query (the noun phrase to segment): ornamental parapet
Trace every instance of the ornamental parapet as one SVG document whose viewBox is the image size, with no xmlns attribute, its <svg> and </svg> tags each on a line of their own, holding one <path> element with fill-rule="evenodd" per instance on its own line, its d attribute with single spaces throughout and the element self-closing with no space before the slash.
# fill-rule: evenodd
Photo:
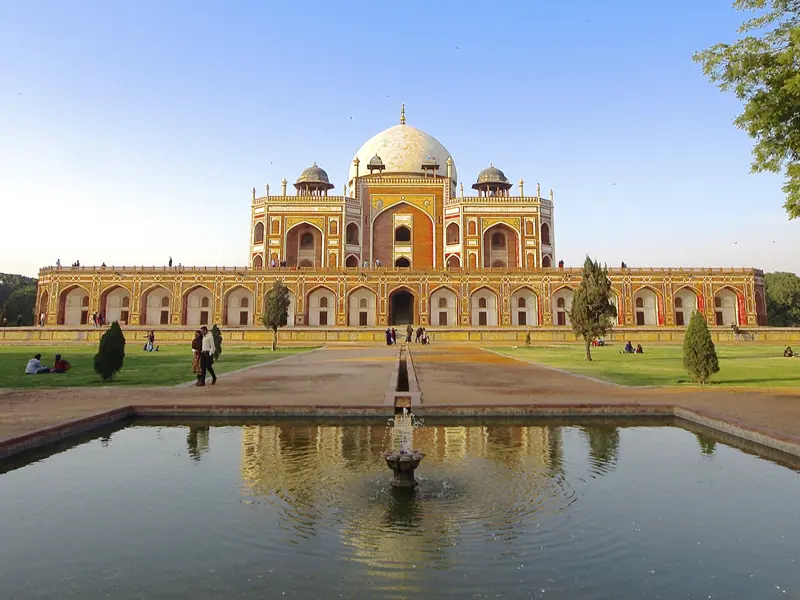
<svg viewBox="0 0 800 600">
<path fill-rule="evenodd" d="M 523 268 L 493 267 L 475 269 L 455 268 L 445 269 L 418 269 L 388 266 L 362 268 L 362 267 L 281 267 L 257 269 L 245 266 L 172 266 L 152 266 L 146 265 L 112 266 L 97 266 L 63 267 L 49 266 L 41 268 L 39 272 L 40 276 L 53 273 L 74 274 L 91 274 L 108 275 L 117 273 L 214 274 L 228 274 L 235 273 L 257 275 L 264 274 L 301 272 L 310 275 L 352 274 L 365 273 L 400 273 L 414 276 L 423 275 L 465 275 L 489 273 L 499 275 L 506 274 L 555 275 L 582 276 L 582 268 L 541 268 L 532 270 Z M 762 276 L 764 272 L 760 269 L 740 267 L 628 267 L 607 269 L 609 276 L 642 275 L 700 276 L 709 275 L 742 274 Z"/>
<path fill-rule="evenodd" d="M 530 204 L 551 205 L 550 201 L 544 198 L 535 196 L 459 196 L 451 197 L 446 203 L 447 205 L 468 204 L 489 204 L 493 205 L 500 204 Z"/>
<path fill-rule="evenodd" d="M 282 196 L 271 196 L 258 197 L 253 200 L 253 206 L 260 206 L 270 204 L 322 204 L 326 205 L 335 204 L 359 204 L 355 199 L 344 196 L 322 196 L 316 195 L 302 196 L 298 195 Z"/>
</svg>

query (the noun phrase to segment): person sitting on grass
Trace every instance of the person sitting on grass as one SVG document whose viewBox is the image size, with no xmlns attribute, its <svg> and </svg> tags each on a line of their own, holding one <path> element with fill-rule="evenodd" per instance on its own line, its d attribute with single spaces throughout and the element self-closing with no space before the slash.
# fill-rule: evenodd
<svg viewBox="0 0 800 600">
<path fill-rule="evenodd" d="M 55 360 L 52 372 L 55 373 L 65 373 L 71 368 L 71 364 L 67 361 L 62 358 L 61 354 L 55 354 Z"/>
<path fill-rule="evenodd" d="M 622 352 L 623 353 L 634 353 L 634 349 L 631 342 L 629 341 L 628 340 Z"/>
<path fill-rule="evenodd" d="M 636 354 L 643 354 L 643 349 L 641 344 L 638 344 L 635 351 Z"/>
<path fill-rule="evenodd" d="M 783 356 L 786 357 L 800 357 L 796 352 L 795 354 L 790 346 L 784 350 Z"/>
<path fill-rule="evenodd" d="M 40 360 L 41 358 L 41 354 L 37 353 L 28 362 L 25 370 L 25 374 L 39 374 L 50 373 L 50 369 L 47 367 L 41 364 Z"/>
</svg>

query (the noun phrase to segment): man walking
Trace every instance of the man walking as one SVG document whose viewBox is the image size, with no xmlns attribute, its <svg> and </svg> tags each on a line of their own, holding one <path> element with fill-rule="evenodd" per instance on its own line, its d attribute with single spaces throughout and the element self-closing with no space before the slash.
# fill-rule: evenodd
<svg viewBox="0 0 800 600">
<path fill-rule="evenodd" d="M 406 329 L 407 335 L 406 343 L 409 344 L 412 342 L 412 336 L 414 332 L 413 326 L 410 324 L 408 324 Z"/>
<path fill-rule="evenodd" d="M 200 365 L 201 369 L 196 386 L 205 386 L 206 375 L 207 371 L 212 377 L 211 385 L 215 385 L 217 378 L 213 369 L 213 356 L 216 350 L 214 342 L 213 336 L 206 326 L 201 326 L 202 342 L 202 346 L 200 360 Z"/>
</svg>

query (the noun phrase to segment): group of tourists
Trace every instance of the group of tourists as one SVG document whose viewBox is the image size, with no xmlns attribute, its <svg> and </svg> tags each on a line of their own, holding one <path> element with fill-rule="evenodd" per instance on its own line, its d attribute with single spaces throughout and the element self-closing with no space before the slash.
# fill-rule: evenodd
<svg viewBox="0 0 800 600">
<path fill-rule="evenodd" d="M 63 358 L 61 354 L 55 354 L 53 367 L 51 368 L 41 363 L 41 354 L 37 353 L 28 362 L 25 369 L 25 375 L 34 375 L 52 373 L 65 373 L 71 368 L 71 364 Z"/>
<path fill-rule="evenodd" d="M 213 336 L 206 326 L 202 326 L 201 329 L 196 331 L 191 344 L 193 356 L 192 365 L 192 370 L 196 374 L 197 378 L 196 386 L 205 386 L 206 382 L 207 372 L 212 378 L 211 385 L 216 384 L 217 378 L 213 368 L 213 358 L 216 351 L 216 347 Z"/>
<path fill-rule="evenodd" d="M 637 344 L 635 349 L 630 341 L 627 341 L 625 346 L 621 353 L 626 354 L 643 354 L 644 352 L 641 344 Z"/>
<path fill-rule="evenodd" d="M 91 323 L 93 327 L 100 327 L 104 325 L 105 321 L 104 316 L 98 312 L 94 312 L 91 316 Z"/>
<path fill-rule="evenodd" d="M 430 340 L 427 330 L 423 327 L 416 328 L 416 333 L 411 323 L 406 326 L 406 343 L 412 343 L 412 337 L 414 341 L 423 345 L 430 345 Z M 386 344 L 390 346 L 397 344 L 397 333 L 396 328 L 392 327 L 386 329 L 385 333 L 386 339 Z"/>
<path fill-rule="evenodd" d="M 799 355 L 796 351 L 795 353 L 789 345 L 784 351 L 783 356 L 786 357 L 791 357 L 800 358 L 800 353 Z"/>
<path fill-rule="evenodd" d="M 18 314 L 16 320 L 16 326 L 18 327 L 22 326 L 23 317 L 22 314 Z M 8 318 L 4 315 L 2 322 L 2 326 L 4 327 L 8 327 Z"/>
</svg>

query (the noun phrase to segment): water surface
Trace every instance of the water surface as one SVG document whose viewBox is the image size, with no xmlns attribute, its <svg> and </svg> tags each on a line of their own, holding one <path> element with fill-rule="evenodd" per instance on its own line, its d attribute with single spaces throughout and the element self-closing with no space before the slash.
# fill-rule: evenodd
<svg viewBox="0 0 800 600">
<path fill-rule="evenodd" d="M 225 426 L 132 426 L 0 474 L 0 597 L 5 598 L 274 598 L 543 598 L 566 599 L 668 598 L 800 598 L 800 474 L 791 468 L 746 453 L 708 437 L 673 427 L 616 427 L 604 422 L 511 424 L 495 422 L 424 426 L 415 431 L 413 444 L 427 454 L 417 474 L 421 485 L 413 492 L 396 492 L 387 485 L 391 477 L 380 455 L 390 441 L 385 421 L 337 426 L 286 420 L 266 424 Z"/>
</svg>

